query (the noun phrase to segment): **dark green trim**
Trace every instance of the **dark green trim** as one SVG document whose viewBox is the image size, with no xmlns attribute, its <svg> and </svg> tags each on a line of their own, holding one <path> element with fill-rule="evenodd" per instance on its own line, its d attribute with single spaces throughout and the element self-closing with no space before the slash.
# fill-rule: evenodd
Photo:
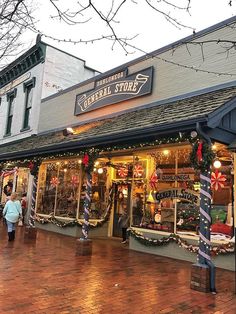
<svg viewBox="0 0 236 314">
<path fill-rule="evenodd" d="M 36 65 L 45 61 L 46 47 L 45 45 L 39 42 L 16 60 L 7 67 L 2 71 L 0 73 L 0 88 L 4 87 L 6 85 L 19 77 L 28 71 L 32 68 L 36 66 Z"/>
<path fill-rule="evenodd" d="M 25 128 L 23 128 L 19 131 L 21 132 L 24 132 L 30 130 L 30 126 L 29 126 Z"/>
<path fill-rule="evenodd" d="M 7 98 L 7 101 L 9 101 L 10 97 L 14 96 L 13 97 L 15 98 L 17 94 L 17 89 L 15 88 L 16 89 L 12 90 L 6 94 Z"/>
<path fill-rule="evenodd" d="M 23 91 L 25 92 L 28 87 L 32 85 L 32 88 L 34 88 L 36 84 L 36 77 L 33 77 L 33 78 L 24 83 L 23 84 Z"/>
</svg>

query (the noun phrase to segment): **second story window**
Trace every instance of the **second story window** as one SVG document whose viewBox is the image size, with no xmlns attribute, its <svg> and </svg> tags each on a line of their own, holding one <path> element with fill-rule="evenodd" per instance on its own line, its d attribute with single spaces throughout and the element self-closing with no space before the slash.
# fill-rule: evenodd
<svg viewBox="0 0 236 314">
<path fill-rule="evenodd" d="M 23 130 L 29 129 L 30 127 L 30 123 L 29 125 L 30 119 L 30 117 L 32 108 L 33 90 L 34 86 L 35 88 L 35 78 L 34 76 L 31 80 L 25 83 L 24 83 L 25 101 L 25 107 L 23 123 Z"/>
<path fill-rule="evenodd" d="M 8 108 L 7 119 L 6 126 L 6 130 L 5 135 L 11 135 L 12 125 L 13 115 L 14 109 L 14 105 L 16 94 L 16 89 L 13 89 L 15 90 L 7 94 Z"/>
</svg>

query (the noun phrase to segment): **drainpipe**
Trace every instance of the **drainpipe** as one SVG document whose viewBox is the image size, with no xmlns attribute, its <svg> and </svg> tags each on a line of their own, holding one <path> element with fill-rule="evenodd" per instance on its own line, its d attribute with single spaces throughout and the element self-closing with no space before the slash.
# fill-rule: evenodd
<svg viewBox="0 0 236 314">
<path fill-rule="evenodd" d="M 211 178 L 210 169 L 206 169 L 205 173 L 200 173 L 200 216 L 199 245 L 199 249 L 198 254 L 199 264 L 208 266 L 210 271 L 210 290 L 212 293 L 216 293 L 215 282 L 215 267 L 211 260 L 210 253 L 210 245 L 211 247 L 210 238 L 210 234 L 211 218 L 210 214 L 211 208 Z M 208 145 L 211 145 L 211 140 L 209 136 L 204 132 L 198 121 L 196 124 L 196 131 L 201 135 L 203 139 L 205 139 Z"/>
</svg>

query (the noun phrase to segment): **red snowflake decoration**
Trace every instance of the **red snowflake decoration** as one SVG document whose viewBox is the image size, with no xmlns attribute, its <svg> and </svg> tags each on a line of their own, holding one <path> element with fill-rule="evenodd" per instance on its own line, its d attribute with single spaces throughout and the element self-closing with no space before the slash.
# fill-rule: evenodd
<svg viewBox="0 0 236 314">
<path fill-rule="evenodd" d="M 74 175 L 72 175 L 71 180 L 72 185 L 74 186 L 78 184 L 79 182 L 78 177 Z"/>
<path fill-rule="evenodd" d="M 226 175 L 222 174 L 220 171 L 219 173 L 217 169 L 216 171 L 211 173 L 211 187 L 215 190 L 217 191 L 219 189 L 223 187 L 224 187 L 226 179 Z"/>
<path fill-rule="evenodd" d="M 154 171 L 151 176 L 149 182 L 149 186 L 150 184 L 151 189 L 156 190 L 157 188 L 158 179 L 158 175 L 157 175 L 156 171 Z"/>
<path fill-rule="evenodd" d="M 57 177 L 52 177 L 51 182 L 50 180 L 50 184 L 54 187 L 58 185 L 59 181 Z"/>
<path fill-rule="evenodd" d="M 124 167 L 122 167 L 118 169 L 118 175 L 123 178 L 127 177 L 128 173 L 128 169 Z"/>
<path fill-rule="evenodd" d="M 142 166 L 143 165 L 138 164 L 134 166 L 134 171 L 133 169 L 134 173 L 134 177 L 142 177 L 144 170 Z"/>
</svg>

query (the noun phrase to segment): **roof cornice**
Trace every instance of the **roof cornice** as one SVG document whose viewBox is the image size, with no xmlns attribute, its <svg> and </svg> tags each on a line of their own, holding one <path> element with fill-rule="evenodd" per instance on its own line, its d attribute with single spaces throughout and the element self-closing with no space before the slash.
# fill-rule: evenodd
<svg viewBox="0 0 236 314">
<path fill-rule="evenodd" d="M 25 73 L 38 64 L 44 62 L 45 59 L 46 45 L 41 42 L 37 42 L 37 43 L 22 55 L 0 72 L 0 88 L 1 88 Z"/>
</svg>

